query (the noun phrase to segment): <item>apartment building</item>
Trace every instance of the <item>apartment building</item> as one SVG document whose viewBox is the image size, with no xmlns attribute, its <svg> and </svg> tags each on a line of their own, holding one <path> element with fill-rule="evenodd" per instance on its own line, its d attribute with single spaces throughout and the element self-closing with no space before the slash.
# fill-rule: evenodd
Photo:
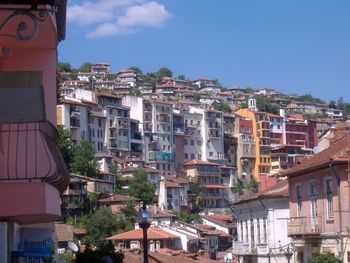
<svg viewBox="0 0 350 263">
<path fill-rule="evenodd" d="M 126 69 L 123 70 L 117 73 L 117 81 L 121 83 L 125 83 L 132 87 L 136 87 L 138 84 L 140 79 L 139 75 L 132 70 Z"/>
<path fill-rule="evenodd" d="M 237 174 L 238 178 L 248 180 L 254 176 L 254 170 L 256 157 L 255 152 L 256 152 L 255 139 L 253 135 L 253 123 L 251 119 L 241 116 L 236 114 L 235 117 L 234 134 L 237 139 L 237 147 L 236 156 L 237 162 L 236 160 Z"/>
<path fill-rule="evenodd" d="M 100 63 L 99 63 L 91 65 L 91 72 L 95 73 L 96 74 L 103 75 L 111 73 L 110 66 L 110 64 L 102 62 Z"/>
<path fill-rule="evenodd" d="M 225 201 L 225 190 L 224 181 L 221 175 L 220 164 L 199 160 L 192 160 L 184 164 L 187 177 L 189 177 L 192 181 L 196 181 L 200 183 L 202 188 L 202 192 L 198 197 L 199 201 L 199 205 L 204 208 L 219 208 L 226 207 L 227 203 Z"/>
<path fill-rule="evenodd" d="M 224 140 L 224 154 L 226 161 L 226 165 L 231 166 L 237 166 L 237 137 L 235 137 L 235 118 L 236 118 L 234 114 L 230 114 L 226 113 L 223 116 L 223 120 Z"/>
<path fill-rule="evenodd" d="M 332 142 L 328 148 L 288 170 L 285 174 L 288 178 L 290 187 L 289 191 L 290 197 L 290 218 L 288 221 L 288 234 L 292 239 L 296 261 L 298 263 L 306 263 L 315 255 L 319 253 L 330 253 L 335 255 L 340 258 L 343 262 L 347 262 L 350 255 L 350 245 L 348 239 L 348 230 L 350 226 L 349 209 L 350 211 L 349 192 L 349 164 L 350 158 L 349 153 L 350 143 L 347 134 Z"/>
<path fill-rule="evenodd" d="M 297 145 L 299 145 L 305 148 L 311 148 L 311 149 L 317 145 L 317 122 L 312 120 L 303 120 L 295 118 L 290 117 L 287 122 L 286 125 L 286 144 Z"/>
<path fill-rule="evenodd" d="M 84 103 L 80 100 L 68 98 L 60 101 L 56 108 L 57 120 L 57 125 L 65 128 L 69 130 L 71 134 L 71 140 L 73 144 L 77 145 L 83 140 L 88 140 L 90 136 L 89 129 L 89 113 L 92 105 Z"/>
<path fill-rule="evenodd" d="M 168 210 L 172 210 L 178 213 L 188 210 L 189 203 L 188 202 L 188 195 L 190 180 L 178 177 L 170 176 L 162 176 L 160 179 L 159 193 L 158 200 L 158 206 L 162 209 Z"/>
<path fill-rule="evenodd" d="M 123 105 L 130 107 L 130 116 L 134 119 L 140 120 L 140 124 L 143 124 L 141 132 L 144 142 L 143 153 L 144 161 L 151 167 L 160 171 L 162 175 L 173 175 L 174 171 L 175 150 L 174 141 L 173 116 L 172 104 L 159 101 L 148 100 L 133 96 L 126 96 L 122 98 L 123 102 Z"/>
<path fill-rule="evenodd" d="M 191 160 L 203 160 L 204 156 L 203 155 L 203 149 L 205 146 L 203 136 L 205 131 L 202 130 L 203 118 L 203 114 L 200 113 L 190 112 L 187 107 L 182 113 L 184 117 L 185 136 L 184 139 L 184 162 Z"/>
<path fill-rule="evenodd" d="M 185 134 L 185 128 L 184 115 L 179 113 L 179 111 L 175 110 L 173 112 L 173 129 L 174 135 L 175 155 L 175 159 L 174 170 L 177 176 L 184 176 L 184 170 L 183 165 L 185 161 L 185 148 L 184 150 L 185 144 L 185 138 L 187 137 Z"/>
<path fill-rule="evenodd" d="M 269 174 L 271 166 L 271 146 L 270 127 L 270 123 L 268 115 L 266 112 L 252 111 L 248 109 L 239 109 L 236 113 L 241 116 L 249 118 L 252 122 L 252 134 L 254 138 L 255 142 L 255 153 L 256 157 L 254 171 L 254 175 L 257 180 L 260 181 L 260 176 L 264 175 Z"/>
<path fill-rule="evenodd" d="M 279 145 L 286 144 L 286 135 L 285 137 L 286 132 L 285 129 L 286 129 L 284 117 L 279 115 L 268 113 L 269 121 L 270 121 L 270 125 L 271 133 L 270 131 L 271 143 L 271 147 L 277 146 Z"/>
<path fill-rule="evenodd" d="M 238 240 L 233 242 L 233 254 L 237 256 L 239 263 L 247 262 L 266 263 L 275 261 L 281 263 L 294 262 L 292 258 L 287 258 L 285 252 L 290 246 L 291 240 L 288 236 L 287 231 L 287 218 L 289 218 L 289 201 L 288 180 L 282 180 L 274 186 L 263 191 L 254 196 L 244 198 L 234 203 L 233 206 L 236 212 L 237 220 L 237 234 Z"/>
<path fill-rule="evenodd" d="M 189 113 L 201 114 L 201 119 L 199 124 L 200 128 L 202 144 L 201 151 L 201 160 L 205 161 L 214 162 L 222 164 L 225 164 L 226 162 L 224 155 L 224 142 L 223 119 L 223 113 L 219 111 L 205 109 L 189 106 Z M 185 120 L 186 123 L 186 117 Z"/>
</svg>

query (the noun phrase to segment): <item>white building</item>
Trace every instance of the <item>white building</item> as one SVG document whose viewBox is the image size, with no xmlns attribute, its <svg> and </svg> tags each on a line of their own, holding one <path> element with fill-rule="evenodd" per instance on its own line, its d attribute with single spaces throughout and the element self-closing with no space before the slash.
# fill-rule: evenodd
<svg viewBox="0 0 350 263">
<path fill-rule="evenodd" d="M 285 253 L 291 246 L 291 240 L 288 236 L 287 229 L 287 220 L 290 216 L 289 209 L 289 192 L 287 180 L 282 180 L 272 187 L 251 197 L 248 197 L 234 203 L 233 207 L 236 213 L 237 223 L 237 231 L 238 241 L 233 242 L 233 254 L 237 256 L 239 263 L 248 262 L 266 263 L 271 262 L 288 263 Z M 292 258 L 290 262 L 294 262 Z"/>
<path fill-rule="evenodd" d="M 169 210 L 173 210 L 177 212 L 181 212 L 183 208 L 187 208 L 189 204 L 188 203 L 188 197 L 189 185 L 190 181 L 186 179 L 172 176 L 162 176 L 160 180 L 158 204 L 161 209 Z"/>
</svg>

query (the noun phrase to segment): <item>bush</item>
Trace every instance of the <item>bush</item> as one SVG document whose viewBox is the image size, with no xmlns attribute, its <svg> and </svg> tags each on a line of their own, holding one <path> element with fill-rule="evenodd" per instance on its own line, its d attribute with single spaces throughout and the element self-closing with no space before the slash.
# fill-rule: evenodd
<svg viewBox="0 0 350 263">
<path fill-rule="evenodd" d="M 112 243 L 108 243 L 108 244 L 100 246 L 95 250 L 93 250 L 89 247 L 88 246 L 84 252 L 78 252 L 76 255 L 76 259 L 75 263 L 88 263 L 86 262 L 93 263 L 100 263 L 103 256 L 109 256 L 112 260 L 113 263 L 122 263 L 124 258 L 124 254 L 121 252 L 115 252 L 114 247 Z"/>
<path fill-rule="evenodd" d="M 326 254 L 319 254 L 309 261 L 309 263 L 341 263 L 341 260 L 332 254 L 328 254 L 330 253 Z"/>
</svg>

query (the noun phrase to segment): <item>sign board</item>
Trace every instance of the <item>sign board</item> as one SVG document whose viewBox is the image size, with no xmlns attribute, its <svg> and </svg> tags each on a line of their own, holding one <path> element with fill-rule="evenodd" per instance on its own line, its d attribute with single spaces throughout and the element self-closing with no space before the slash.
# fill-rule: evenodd
<svg viewBox="0 0 350 263">
<path fill-rule="evenodd" d="M 23 228 L 23 257 L 27 257 L 48 258 L 52 256 L 53 242 L 53 233 L 52 229 L 25 228 Z"/>
</svg>

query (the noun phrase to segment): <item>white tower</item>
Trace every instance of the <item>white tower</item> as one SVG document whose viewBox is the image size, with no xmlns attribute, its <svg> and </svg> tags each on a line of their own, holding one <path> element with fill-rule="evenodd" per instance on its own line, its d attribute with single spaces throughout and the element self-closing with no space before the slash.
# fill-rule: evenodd
<svg viewBox="0 0 350 263">
<path fill-rule="evenodd" d="M 253 111 L 258 111 L 257 107 L 256 106 L 256 101 L 255 97 L 251 96 L 248 98 L 248 109 L 252 110 Z"/>
</svg>

